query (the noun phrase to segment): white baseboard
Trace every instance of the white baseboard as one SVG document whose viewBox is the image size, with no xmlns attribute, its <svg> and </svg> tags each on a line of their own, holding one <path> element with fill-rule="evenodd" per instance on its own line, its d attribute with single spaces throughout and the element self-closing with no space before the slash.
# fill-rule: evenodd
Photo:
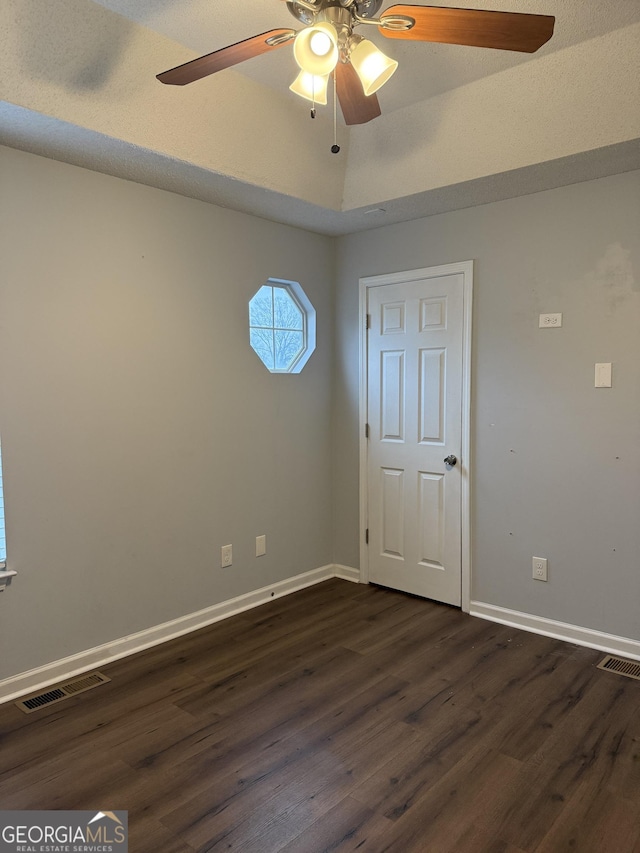
<svg viewBox="0 0 640 853">
<path fill-rule="evenodd" d="M 293 577 L 170 621 L 16 675 L 0 681 L 0 704 L 11 701 L 82 673 L 168 641 L 304 588 L 335 577 L 353 582 L 360 582 L 360 571 L 354 568 L 338 564 L 331 564 Z M 474 616 L 635 660 L 640 660 L 640 641 L 610 634 L 472 600 L 469 613 Z"/>
<path fill-rule="evenodd" d="M 338 564 L 334 564 L 333 567 L 335 577 L 357 583 L 361 582 L 361 578 L 359 569 Z"/>
<path fill-rule="evenodd" d="M 47 664 L 0 681 L 0 704 L 14 700 L 28 693 L 33 693 L 87 671 L 160 644 L 307 587 L 335 577 L 355 582 L 359 582 L 359 571 L 345 566 L 331 564 L 276 583 L 201 610 Z"/>
<path fill-rule="evenodd" d="M 470 614 L 485 619 L 576 644 L 593 648 L 612 654 L 640 661 L 640 641 L 618 636 L 509 609 L 476 601 L 471 601 Z"/>
</svg>

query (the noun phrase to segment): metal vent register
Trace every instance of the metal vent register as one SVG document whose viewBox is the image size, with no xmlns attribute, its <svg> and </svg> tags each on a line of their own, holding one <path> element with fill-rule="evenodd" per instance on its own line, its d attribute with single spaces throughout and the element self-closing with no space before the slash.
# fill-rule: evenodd
<svg viewBox="0 0 640 853">
<path fill-rule="evenodd" d="M 107 683 L 112 679 L 97 671 L 79 677 L 63 684 L 22 699 L 15 703 L 24 713 L 31 713 L 49 705 L 59 702 L 103 684 Z"/>
<path fill-rule="evenodd" d="M 598 664 L 598 668 L 631 678 L 640 680 L 640 662 L 626 660 L 612 655 L 608 655 Z"/>
</svg>

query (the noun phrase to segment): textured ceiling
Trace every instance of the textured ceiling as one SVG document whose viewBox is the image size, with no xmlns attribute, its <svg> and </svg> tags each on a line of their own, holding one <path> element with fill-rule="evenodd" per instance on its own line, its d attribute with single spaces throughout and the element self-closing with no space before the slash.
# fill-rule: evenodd
<svg viewBox="0 0 640 853">
<path fill-rule="evenodd" d="M 333 138 L 331 106 L 310 122 L 306 104 L 287 90 L 295 71 L 290 46 L 184 87 L 162 86 L 154 75 L 192 58 L 278 26 L 299 27 L 282 0 L 66 0 L 44 4 L 39 0 L 4 0 L 0 6 L 0 143 L 326 234 L 346 233 L 640 167 L 640 2 L 636 0 L 474 0 L 472 7 L 556 15 L 553 39 L 533 56 L 509 52 L 386 40 L 370 27 L 365 32 L 401 63 L 393 79 L 378 93 L 384 115 L 368 124 L 351 128 L 339 127 L 340 155 L 328 153 Z"/>
<path fill-rule="evenodd" d="M 102 5 L 179 43 L 197 54 L 204 54 L 276 27 L 302 28 L 300 22 L 290 14 L 284 0 L 142 0 L 98 0 Z M 390 112 L 536 58 L 529 55 L 512 52 L 385 39 L 373 26 L 358 30 L 401 64 L 399 69 L 378 95 L 382 108 Z M 558 16 L 553 39 L 540 50 L 541 54 L 559 50 L 640 21 L 640 0 L 602 3 L 597 0 L 565 0 L 560 4 L 555 0 L 471 0 L 469 7 Z M 286 92 L 297 71 L 290 49 L 286 47 L 271 54 L 251 60 L 238 67 L 238 71 L 259 82 Z M 466 5 L 458 1 L 438 3 L 441 7 Z M 381 6 L 380 14 L 396 0 L 389 0 Z M 293 100 L 299 104 L 298 96 L 290 95 Z M 185 61 L 192 57 L 187 50 Z"/>
</svg>

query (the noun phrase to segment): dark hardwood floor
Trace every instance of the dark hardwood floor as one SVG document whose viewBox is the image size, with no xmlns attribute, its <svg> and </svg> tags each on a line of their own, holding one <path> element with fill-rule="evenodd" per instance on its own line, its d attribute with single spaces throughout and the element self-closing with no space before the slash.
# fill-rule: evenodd
<svg viewBox="0 0 640 853">
<path fill-rule="evenodd" d="M 131 853 L 181 853 L 231 850 L 240 853 L 348 853 L 454 853 L 640 853 L 640 683 L 595 669 L 603 654 L 470 617 L 454 609 L 382 589 L 333 580 L 299 592 L 154 649 L 101 668 L 112 682 L 27 716 L 11 704 L 0 707 L 0 809 L 128 809 Z"/>
</svg>

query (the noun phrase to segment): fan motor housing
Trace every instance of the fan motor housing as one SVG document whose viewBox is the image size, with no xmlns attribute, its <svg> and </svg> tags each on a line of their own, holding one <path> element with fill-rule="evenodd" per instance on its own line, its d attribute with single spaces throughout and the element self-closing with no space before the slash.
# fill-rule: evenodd
<svg viewBox="0 0 640 853">
<path fill-rule="evenodd" d="M 369 18 L 375 17 L 379 9 L 382 4 L 383 0 L 339 0 L 318 0 L 317 5 L 317 11 L 313 11 L 301 5 L 294 0 L 287 0 L 287 6 L 292 15 L 303 23 L 307 25 L 314 23 L 319 13 L 332 6 L 346 8 L 353 8 L 359 16 Z"/>
</svg>

